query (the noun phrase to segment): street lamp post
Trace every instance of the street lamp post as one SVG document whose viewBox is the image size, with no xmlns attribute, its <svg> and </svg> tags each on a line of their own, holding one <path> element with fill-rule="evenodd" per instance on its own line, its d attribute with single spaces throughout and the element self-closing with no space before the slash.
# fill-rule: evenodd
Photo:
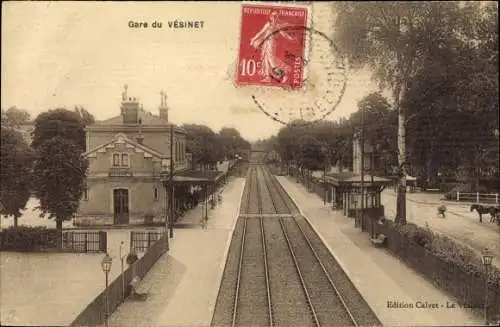
<svg viewBox="0 0 500 327">
<path fill-rule="evenodd" d="M 101 262 L 101 266 L 102 270 L 105 274 L 105 287 L 106 285 L 105 292 L 106 296 L 105 297 L 105 312 L 104 316 L 105 320 L 105 326 L 108 327 L 109 307 L 109 294 L 108 289 L 109 277 L 109 273 L 111 269 L 112 262 L 112 258 L 110 257 L 108 253 L 107 252 Z"/>
<path fill-rule="evenodd" d="M 173 148 L 174 136 L 174 126 L 172 123 L 170 131 L 170 160 L 169 179 L 169 183 L 170 181 L 169 188 L 170 199 L 169 203 L 170 207 L 169 213 L 170 212 L 169 218 L 170 216 L 169 224 L 170 222 L 170 233 L 168 237 L 173 238 L 174 213 L 174 201 L 175 203 L 174 192 L 175 188 L 174 187 L 174 162 L 173 158 L 174 152 Z"/>
<path fill-rule="evenodd" d="M 361 177 L 361 181 L 360 185 L 361 191 L 361 203 L 360 205 L 361 209 L 361 230 L 364 231 L 366 227 L 364 218 L 365 194 L 364 176 L 365 174 L 364 160 L 365 144 L 364 136 L 365 122 L 365 113 L 364 106 L 362 106 L 361 111 L 361 124 L 360 143 L 360 147 L 361 155 L 360 159 L 361 169 L 360 173 Z"/>
<path fill-rule="evenodd" d="M 484 310 L 484 314 L 485 324 L 487 325 L 489 324 L 488 309 L 488 303 L 489 289 L 488 285 L 489 279 L 489 266 L 492 264 L 493 256 L 486 248 L 483 252 L 482 259 L 483 264 L 485 268 L 485 295 Z"/>
<path fill-rule="evenodd" d="M 324 162 L 323 181 L 323 195 L 324 205 L 326 205 L 327 199 L 327 188 L 326 183 L 327 165 L 327 153 L 328 149 L 324 144 L 321 149 L 323 153 L 324 157 Z"/>
<path fill-rule="evenodd" d="M 125 281 L 123 273 L 124 271 L 124 257 L 122 254 L 122 248 L 124 244 L 124 241 L 121 241 L 119 250 L 119 254 L 121 262 L 121 271 L 122 289 L 122 297 L 123 301 L 125 297 Z"/>
</svg>

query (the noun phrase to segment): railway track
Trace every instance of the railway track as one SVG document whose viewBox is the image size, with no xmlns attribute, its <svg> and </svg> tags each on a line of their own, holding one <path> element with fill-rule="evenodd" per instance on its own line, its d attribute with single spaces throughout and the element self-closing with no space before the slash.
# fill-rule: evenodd
<svg viewBox="0 0 500 327">
<path fill-rule="evenodd" d="M 306 220 L 294 213 L 298 212 L 285 192 L 275 178 L 259 165 L 253 165 L 249 168 L 246 192 L 243 196 L 244 204 L 234 232 L 211 326 L 353 326 L 380 325 L 379 321 L 359 294 L 347 275 L 343 271 Z"/>
</svg>

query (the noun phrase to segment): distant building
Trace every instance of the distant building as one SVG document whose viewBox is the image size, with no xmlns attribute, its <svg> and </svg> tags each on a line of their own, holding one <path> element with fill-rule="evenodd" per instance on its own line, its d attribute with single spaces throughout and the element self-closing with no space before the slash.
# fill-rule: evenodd
<svg viewBox="0 0 500 327">
<path fill-rule="evenodd" d="M 136 98 L 128 97 L 126 85 L 121 100 L 120 115 L 85 127 L 87 152 L 83 154 L 89 161 L 86 190 L 80 204 L 78 215 L 94 221 L 84 223 L 101 224 L 126 224 L 144 220 L 145 215 L 151 213 L 158 219 L 163 219 L 167 208 L 167 198 L 165 189 L 162 184 L 161 175 L 165 176 L 170 168 L 170 156 L 174 155 L 174 172 L 186 171 L 191 165 L 186 154 L 186 132 L 181 128 L 172 125 L 168 119 L 168 107 L 166 101 L 166 95 L 162 93 L 160 105 L 158 111 L 159 115 L 154 115 L 143 110 Z M 174 129 L 173 154 L 170 153 L 170 128 Z"/>
</svg>

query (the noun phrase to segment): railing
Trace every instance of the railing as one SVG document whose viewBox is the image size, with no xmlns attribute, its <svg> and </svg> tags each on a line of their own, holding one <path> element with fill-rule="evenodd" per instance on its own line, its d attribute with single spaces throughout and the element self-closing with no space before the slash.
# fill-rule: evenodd
<svg viewBox="0 0 500 327">
<path fill-rule="evenodd" d="M 105 322 L 106 316 L 106 295 L 108 299 L 109 315 L 111 315 L 130 293 L 130 289 L 128 286 L 132 280 L 133 276 L 133 272 L 142 279 L 157 261 L 168 249 L 168 235 L 166 232 L 159 240 L 154 243 L 152 247 L 148 249 L 144 256 L 135 263 L 109 284 L 108 288 L 99 294 L 77 317 L 69 326 L 101 326 Z M 128 285 L 124 290 L 123 285 Z"/>
<path fill-rule="evenodd" d="M 107 252 L 107 233 L 103 231 L 64 231 L 62 235 L 62 250 L 64 251 L 85 253 L 92 252 Z"/>
<path fill-rule="evenodd" d="M 457 192 L 456 197 L 456 201 L 476 202 L 477 203 L 494 203 L 498 205 L 499 203 L 499 194 L 497 193 L 492 194 L 478 193 L 480 192 L 472 193 L 467 193 Z"/>
<path fill-rule="evenodd" d="M 138 252 L 144 252 L 148 250 L 155 242 L 159 240 L 164 233 L 163 231 L 130 231 L 130 244 L 131 250 L 133 249 Z"/>
<path fill-rule="evenodd" d="M 133 175 L 133 174 L 130 168 L 110 168 L 109 173 L 109 177 L 129 177 Z"/>
</svg>

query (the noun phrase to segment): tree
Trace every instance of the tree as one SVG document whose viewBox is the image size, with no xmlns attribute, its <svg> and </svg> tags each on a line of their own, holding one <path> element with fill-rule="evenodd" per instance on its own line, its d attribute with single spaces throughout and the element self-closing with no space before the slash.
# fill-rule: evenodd
<svg viewBox="0 0 500 327">
<path fill-rule="evenodd" d="M 85 126 L 90 125 L 95 123 L 95 117 L 84 108 L 80 106 L 76 106 L 75 109 L 75 111 L 79 116 L 81 120 Z"/>
<path fill-rule="evenodd" d="M 498 173 L 498 140 L 495 133 L 498 128 L 498 16 L 494 3 L 469 2 L 464 4 L 458 15 L 461 20 L 459 34 L 438 43 L 429 43 L 427 52 L 422 61 L 422 66 L 412 79 L 401 105 L 405 108 L 410 118 L 407 125 L 409 157 L 411 162 L 423 168 L 425 179 L 434 182 L 439 171 L 462 173 L 475 179 L 478 188 L 481 168 Z"/>
<path fill-rule="evenodd" d="M 0 214 L 7 216 L 13 216 L 14 220 L 14 226 L 18 227 L 18 218 L 21 217 L 21 211 L 24 210 L 31 194 L 31 173 L 32 153 L 29 146 L 20 133 L 10 128 L 1 127 L 1 146 L 0 151 L 1 155 L 0 168 L 0 203 L 2 203 Z"/>
<path fill-rule="evenodd" d="M 11 107 L 5 111 L 2 108 L 1 117 L 1 122 L 2 126 L 17 128 L 21 125 L 30 121 L 31 117 L 31 116 L 28 111 L 27 111 L 23 109 L 18 109 L 18 108 L 14 106 L 15 107 Z"/>
<path fill-rule="evenodd" d="M 205 125 L 191 124 L 185 124 L 181 127 L 187 131 L 186 141 L 187 140 L 186 150 L 192 154 L 192 159 L 194 164 L 200 165 L 205 169 L 209 165 L 215 164 L 222 159 L 222 152 L 219 145 L 219 141 L 215 132 Z"/>
<path fill-rule="evenodd" d="M 400 102 L 409 88 L 409 84 L 421 64 L 421 60 L 428 51 L 428 44 L 439 45 L 455 34 L 459 17 L 456 13 L 458 9 L 458 4 L 453 2 L 404 2 L 376 3 L 339 2 L 335 5 L 337 17 L 336 24 L 335 41 L 347 55 L 353 68 L 358 68 L 368 66 L 374 70 L 374 78 L 379 81 L 381 88 L 388 88 L 392 91 L 395 109 L 398 113 L 398 158 L 400 170 L 397 203 L 396 223 L 406 224 L 406 113 Z"/>
<path fill-rule="evenodd" d="M 77 211 L 85 186 L 86 171 L 89 163 L 81 157 L 83 150 L 81 146 L 73 141 L 62 136 L 55 136 L 50 139 L 44 140 L 37 149 L 36 158 L 34 164 L 33 180 L 35 195 L 39 200 L 40 204 L 38 208 L 42 212 L 41 217 L 48 215 L 48 218 L 56 218 L 56 228 L 62 231 L 62 225 L 63 221 L 71 219 Z"/>
<path fill-rule="evenodd" d="M 77 145 L 82 149 L 86 149 L 86 141 L 84 128 L 85 124 L 81 117 L 79 112 L 75 111 L 71 111 L 64 109 L 56 109 L 41 113 L 37 116 L 34 122 L 35 124 L 33 135 L 32 147 L 36 149 L 42 145 L 46 141 L 58 136 L 72 142 Z"/>
<path fill-rule="evenodd" d="M 234 158 L 235 155 L 250 147 L 250 143 L 243 139 L 238 131 L 234 128 L 227 127 L 223 127 L 217 134 L 218 143 L 221 151 L 221 156 L 227 158 Z"/>
</svg>

